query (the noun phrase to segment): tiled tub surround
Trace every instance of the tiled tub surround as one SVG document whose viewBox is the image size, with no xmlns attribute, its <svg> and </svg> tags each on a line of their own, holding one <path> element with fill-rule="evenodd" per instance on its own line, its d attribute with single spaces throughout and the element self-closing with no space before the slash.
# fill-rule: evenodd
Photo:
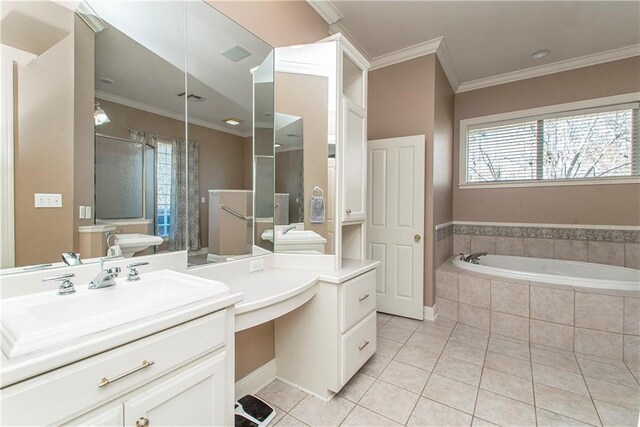
<svg viewBox="0 0 640 427">
<path fill-rule="evenodd" d="M 640 269 L 640 231 L 639 227 L 619 228 L 592 228 L 565 226 L 551 226 L 460 224 L 455 223 L 453 227 L 453 253 L 485 252 L 497 255 L 508 255 L 589 262 Z"/>
<path fill-rule="evenodd" d="M 453 229 L 454 227 L 452 223 L 447 223 L 445 224 L 437 225 L 435 233 L 436 237 L 436 267 L 440 265 L 450 258 L 453 253 Z"/>
<path fill-rule="evenodd" d="M 508 337 L 554 348 L 573 352 L 589 357 L 599 357 L 622 361 L 636 374 L 640 373 L 640 292 L 582 288 L 525 281 L 487 275 L 457 268 L 449 260 L 436 270 L 436 303 L 438 316 Z"/>
</svg>

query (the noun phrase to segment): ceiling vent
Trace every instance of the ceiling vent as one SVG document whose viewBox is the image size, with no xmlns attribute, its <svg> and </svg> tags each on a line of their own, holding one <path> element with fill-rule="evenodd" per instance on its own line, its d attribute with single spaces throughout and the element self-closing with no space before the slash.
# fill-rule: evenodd
<svg viewBox="0 0 640 427">
<path fill-rule="evenodd" d="M 195 94 L 189 94 L 187 95 L 187 99 L 188 101 L 197 102 L 202 102 L 206 100 L 207 99 L 203 97 Z M 180 97 L 184 97 L 186 93 L 184 92 L 182 92 L 176 95 L 176 96 Z"/>
<path fill-rule="evenodd" d="M 234 62 L 237 62 L 251 55 L 251 53 L 239 45 L 235 45 L 220 54 L 225 57 Z"/>
</svg>

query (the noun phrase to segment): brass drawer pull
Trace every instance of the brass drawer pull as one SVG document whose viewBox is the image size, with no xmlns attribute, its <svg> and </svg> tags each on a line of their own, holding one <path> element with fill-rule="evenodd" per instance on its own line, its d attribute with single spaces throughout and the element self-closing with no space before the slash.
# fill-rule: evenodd
<svg viewBox="0 0 640 427">
<path fill-rule="evenodd" d="M 365 340 L 364 344 L 358 347 L 361 352 L 365 347 L 367 347 L 369 345 L 370 341 L 366 340 Z"/>
<path fill-rule="evenodd" d="M 369 294 L 365 294 L 359 297 L 359 301 L 361 302 L 367 299 L 370 295 Z"/>
<path fill-rule="evenodd" d="M 137 372 L 146 368 L 154 364 L 156 362 L 152 361 L 143 360 L 142 364 L 140 366 L 118 375 L 110 379 L 106 377 L 102 378 L 101 383 L 97 386 L 100 388 L 106 387 L 108 385 L 126 377 Z"/>
<path fill-rule="evenodd" d="M 150 424 L 149 419 L 145 417 L 140 417 L 136 422 L 136 427 L 148 427 Z"/>
</svg>

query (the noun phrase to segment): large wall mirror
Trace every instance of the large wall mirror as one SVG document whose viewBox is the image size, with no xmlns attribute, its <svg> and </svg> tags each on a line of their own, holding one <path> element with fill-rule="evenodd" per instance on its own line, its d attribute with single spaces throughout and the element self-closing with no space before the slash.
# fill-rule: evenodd
<svg viewBox="0 0 640 427">
<path fill-rule="evenodd" d="M 79 4 L 48 1 L 1 2 L 2 86 L 3 124 L 3 144 L 11 142 L 10 150 L 2 150 L 2 273 L 38 268 L 62 268 L 61 253 L 77 252 L 86 263 L 108 255 L 128 257 L 187 249 L 191 266 L 240 258 L 272 249 L 269 245 L 254 244 L 254 209 L 259 195 L 254 193 L 254 121 L 273 139 L 273 54 L 270 46 L 205 3 L 198 1 L 86 1 Z M 260 118 L 254 120 L 254 90 L 262 95 Z M 261 215 L 263 223 L 274 216 Z"/>
<path fill-rule="evenodd" d="M 334 240 L 335 154 L 336 128 L 336 65 L 337 45 L 333 42 L 279 48 L 275 49 L 275 109 L 275 228 L 264 233 L 260 237 L 273 242 L 275 252 L 318 254 L 335 254 Z"/>
</svg>

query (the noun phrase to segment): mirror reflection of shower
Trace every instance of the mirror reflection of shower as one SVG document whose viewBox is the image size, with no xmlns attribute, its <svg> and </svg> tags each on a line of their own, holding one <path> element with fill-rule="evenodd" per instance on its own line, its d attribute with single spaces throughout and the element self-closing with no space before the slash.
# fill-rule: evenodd
<svg viewBox="0 0 640 427">
<path fill-rule="evenodd" d="M 303 118 L 286 114 L 276 113 L 275 180 L 275 225 L 285 226 L 304 223 L 304 181 L 303 146 Z"/>
</svg>

